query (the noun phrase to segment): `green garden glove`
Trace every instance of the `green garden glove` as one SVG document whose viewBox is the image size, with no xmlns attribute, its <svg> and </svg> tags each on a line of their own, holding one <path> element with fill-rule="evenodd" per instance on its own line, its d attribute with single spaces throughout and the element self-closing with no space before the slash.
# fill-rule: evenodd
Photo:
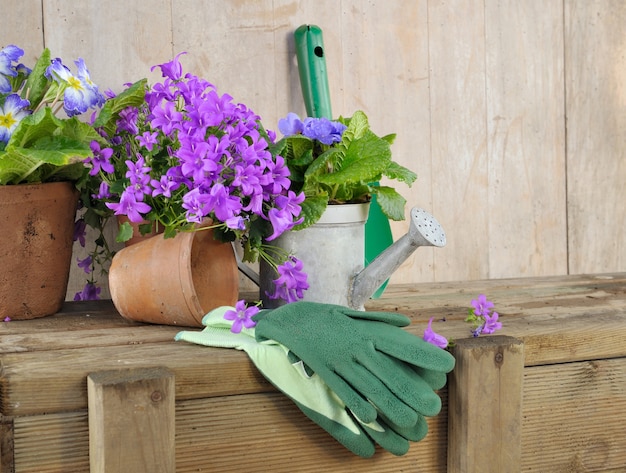
<svg viewBox="0 0 626 473">
<path fill-rule="evenodd" d="M 383 448 L 396 455 L 403 455 L 409 450 L 409 441 L 419 441 L 427 434 L 427 423 L 421 415 L 413 426 L 399 427 L 385 420 L 382 415 L 369 424 L 361 423 L 346 407 L 344 403 L 333 393 L 322 379 L 314 373 L 307 372 L 302 363 L 297 359 L 291 359 L 288 348 L 273 341 L 261 343 L 256 341 L 254 329 L 244 329 L 238 335 L 230 331 L 232 323 L 223 318 L 225 311 L 235 309 L 231 307 L 220 307 L 206 315 L 202 322 L 206 327 L 201 332 L 183 331 L 178 333 L 174 339 L 215 347 L 233 348 L 245 351 L 264 377 L 293 401 L 305 415 L 323 428 L 350 451 L 362 457 L 371 457 L 375 451 L 375 441 Z"/>
<path fill-rule="evenodd" d="M 286 346 L 312 369 L 361 421 L 367 423 L 376 420 L 379 414 L 399 428 L 414 426 L 420 416 L 433 416 L 439 413 L 442 401 L 434 390 L 445 384 L 445 374 L 453 369 L 455 361 L 451 354 L 399 328 L 411 323 L 407 317 L 394 313 L 357 311 L 342 306 L 309 302 L 294 302 L 254 316 L 256 324 L 255 331 L 257 340 L 261 342 L 272 340 Z"/>
</svg>

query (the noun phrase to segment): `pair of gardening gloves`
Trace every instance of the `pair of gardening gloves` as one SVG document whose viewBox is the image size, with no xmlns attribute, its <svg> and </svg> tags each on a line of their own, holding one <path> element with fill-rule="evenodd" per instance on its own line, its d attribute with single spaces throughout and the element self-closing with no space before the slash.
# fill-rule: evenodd
<svg viewBox="0 0 626 473">
<path fill-rule="evenodd" d="M 396 313 L 356 311 L 342 306 L 310 302 L 295 302 L 275 309 L 262 311 L 254 317 L 256 327 L 236 333 L 231 333 L 232 322 L 222 318 L 233 307 L 221 307 L 207 314 L 202 322 L 205 327 L 201 332 L 182 331 L 176 335 L 176 339 L 213 347 L 233 348 L 245 351 L 266 379 L 291 399 L 303 413 L 356 455 L 369 458 L 374 454 L 376 443 L 396 456 L 408 453 L 409 441 L 420 441 L 427 433 L 426 417 L 437 415 L 441 408 L 441 400 L 435 391 L 446 384 L 446 374 L 453 369 L 455 361 L 451 354 L 403 330 L 411 321 L 406 317 Z"/>
</svg>

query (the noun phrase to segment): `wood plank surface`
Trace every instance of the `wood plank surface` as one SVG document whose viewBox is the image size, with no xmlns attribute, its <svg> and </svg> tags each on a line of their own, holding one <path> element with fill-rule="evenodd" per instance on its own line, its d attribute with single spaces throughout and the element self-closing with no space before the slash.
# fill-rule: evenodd
<svg viewBox="0 0 626 473">
<path fill-rule="evenodd" d="M 89 414 L 89 445 L 90 473 L 125 473 L 131 471 L 137 473 L 175 473 L 175 379 L 171 371 L 163 367 L 114 370 L 93 372 L 87 377 Z"/>
<path fill-rule="evenodd" d="M 197 0 L 105 0 L 101 2 L 65 2 L 61 0 L 5 0 L 0 45 L 18 44 L 26 48 L 25 62 L 31 63 L 45 45 L 70 64 L 79 55 L 85 59 L 94 80 L 101 88 L 119 90 L 123 82 L 143 77 L 159 77 L 149 67 L 169 60 L 177 51 L 188 51 L 182 62 L 253 108 L 271 129 L 288 111 L 304 112 L 291 35 L 300 24 L 318 24 L 324 31 L 332 99 L 336 113 L 348 114 L 361 107 L 368 113 L 376 130 L 398 133 L 393 156 L 420 176 L 413 188 L 398 186 L 409 204 L 425 207 L 441 222 L 449 237 L 444 249 L 420 249 L 392 276 L 394 284 L 626 270 L 626 245 L 620 235 L 626 227 L 626 186 L 626 125 L 623 110 L 626 94 L 622 79 L 626 70 L 622 29 L 626 14 L 626 3 L 618 0 L 523 2 L 508 0 L 485 0 L 357 2 L 353 0 L 313 2 L 265 1 L 253 3 L 216 0 L 209 6 Z M 85 276 L 73 265 L 67 299 L 84 286 Z M 406 222 L 392 224 L 395 238 L 404 233 Z M 75 257 L 84 257 L 85 250 L 76 245 Z"/>
<path fill-rule="evenodd" d="M 36 321 L 3 323 L 12 333 L 0 332 L 0 346 L 14 347 L 1 356 L 0 411 L 7 415 L 36 414 L 45 404 L 49 412 L 85 408 L 87 404 L 85 378 L 92 371 L 125 367 L 166 366 L 174 371 L 177 379 L 177 399 L 193 399 L 237 393 L 265 392 L 274 390 L 261 376 L 243 353 L 232 350 L 224 350 L 173 341 L 177 327 L 134 326 L 125 333 L 120 328 L 129 325 L 113 311 L 96 317 L 84 317 L 87 323 L 81 332 L 63 334 L 64 318 L 55 316 Z M 434 317 L 433 330 L 453 339 L 471 338 L 468 324 L 463 322 L 472 299 L 483 293 L 493 301 L 503 324 L 502 334 L 522 339 L 526 347 L 525 366 L 626 356 L 626 273 L 603 275 L 512 279 L 391 286 L 383 297 L 368 304 L 368 310 L 398 311 L 411 317 L 412 323 L 406 330 L 421 337 L 430 317 Z M 40 325 L 55 324 L 57 328 L 40 333 L 26 345 L 24 331 L 30 322 Z M 43 355 L 38 346 L 58 347 Z M 101 342 L 105 345 L 94 349 L 89 340 Z M 21 351 L 26 346 L 34 346 L 36 351 Z"/>
<path fill-rule="evenodd" d="M 582 472 L 622 473 L 626 470 L 626 431 L 624 424 L 626 409 L 626 357 L 609 360 L 597 360 L 527 368 L 524 373 L 524 384 L 522 446 L 522 456 L 521 471 L 532 473 L 557 472 Z"/>
<path fill-rule="evenodd" d="M 507 335 L 521 339 L 525 345 L 525 366 L 626 356 L 626 273 L 600 275 L 509 279 L 393 286 L 379 301 L 370 301 L 368 308 L 401 312 L 410 316 L 413 323 L 408 329 L 417 334 L 423 332 L 429 318 L 434 317 L 433 330 L 452 339 L 466 338 L 471 336 L 468 325 L 463 322 L 472 299 L 483 293 L 493 301 L 504 327 L 498 334 Z"/>
<path fill-rule="evenodd" d="M 624 79 L 626 75 L 626 40 L 624 36 L 624 25 L 626 21 L 626 3 L 619 0 L 600 0 L 580 1 L 570 0 L 565 2 L 565 64 L 567 99 L 567 196 L 569 269 L 570 273 L 603 272 L 622 270 L 626 264 L 626 242 L 623 236 L 626 225 L 626 140 L 626 90 Z"/>
<path fill-rule="evenodd" d="M 372 459 L 362 459 L 349 453 L 327 433 L 304 416 L 293 403 L 279 393 L 255 394 L 176 402 L 176 471 L 182 473 L 202 471 L 259 473 L 270 471 L 279 473 L 332 471 L 337 473 L 359 471 L 444 473 L 447 435 L 446 389 L 441 394 L 444 406 L 440 415 L 428 420 L 429 432 L 426 438 L 418 443 L 412 443 L 408 455 L 396 457 L 380 449 Z M 15 434 L 18 440 L 15 463 L 15 473 L 89 472 L 89 443 L 87 411 L 64 413 L 21 417 L 16 423 Z M 66 444 L 72 448 L 59 448 Z"/>
<path fill-rule="evenodd" d="M 489 255 L 488 278 L 536 276 L 567 273 L 566 193 L 564 100 L 565 94 L 563 71 L 563 7 L 561 2 L 551 1 L 485 0 L 485 59 L 488 141 L 486 170 L 488 177 L 488 225 L 486 231 L 489 247 L 476 249 Z"/>
<path fill-rule="evenodd" d="M 429 2 L 428 6 L 431 136 L 433 203 L 433 213 L 446 231 L 447 246 L 434 254 L 435 280 L 468 280 L 487 277 L 489 266 L 489 235 L 487 231 L 472 231 L 472 229 L 488 229 L 490 212 L 484 210 L 489 200 L 487 156 L 487 143 L 485 81 L 485 17 L 484 0 L 455 0 L 448 2 Z"/>
<path fill-rule="evenodd" d="M 448 452 L 447 459 L 448 473 L 519 473 L 522 454 L 521 445 L 524 354 L 524 344 L 519 340 L 505 335 L 458 340 L 452 351 L 457 363 L 450 377 L 449 393 Z"/>
</svg>

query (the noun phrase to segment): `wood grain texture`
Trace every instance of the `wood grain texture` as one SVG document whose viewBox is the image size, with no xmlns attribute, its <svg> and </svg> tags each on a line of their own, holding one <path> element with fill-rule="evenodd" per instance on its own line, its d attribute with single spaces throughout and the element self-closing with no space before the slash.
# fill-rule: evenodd
<svg viewBox="0 0 626 473">
<path fill-rule="evenodd" d="M 294 2 L 290 0 L 250 2 L 218 0 L 209 3 L 196 0 L 106 0 L 99 2 L 65 2 L 61 0 L 5 0 L 0 45 L 15 43 L 26 49 L 25 61 L 32 62 L 45 44 L 70 64 L 78 55 L 84 58 L 96 83 L 103 89 L 119 90 L 123 82 L 147 76 L 153 81 L 159 74 L 148 69 L 186 50 L 183 62 L 191 71 L 204 76 L 262 116 L 267 127 L 275 130 L 277 120 L 290 111 L 304 113 L 291 34 L 301 24 L 318 24 L 324 33 L 332 101 L 335 114 L 350 114 L 359 107 L 369 114 L 374 129 L 382 134 L 395 132 L 394 158 L 420 175 L 414 187 L 398 186 L 409 207 L 416 205 L 431 211 L 447 231 L 448 245 L 442 249 L 420 249 L 391 277 L 394 284 L 617 271 L 626 271 L 626 245 L 620 236 L 626 227 L 626 175 L 625 60 L 622 28 L 626 15 L 626 3 L 616 0 L 521 2 L 509 0 L 419 0 Z M 74 268 L 68 290 L 68 299 L 83 287 L 85 275 Z M 396 239 L 405 232 L 406 221 L 392 225 Z M 85 250 L 75 246 L 75 257 L 84 257 Z"/>
<path fill-rule="evenodd" d="M 562 6 L 560 2 L 521 2 L 513 0 L 485 0 L 486 86 L 488 142 L 487 146 L 488 202 L 488 248 L 482 249 L 489 254 L 488 278 L 535 276 L 567 273 L 567 264 L 565 147 L 563 39 Z"/>
<path fill-rule="evenodd" d="M 470 346 L 454 370 L 464 388 L 452 383 L 440 392 L 444 410 L 429 422 L 429 436 L 412 446 L 407 456 L 396 458 L 381 450 L 369 461 L 354 457 L 307 418 L 285 397 L 264 380 L 243 352 L 172 341 L 176 328 L 131 323 L 121 318 L 107 302 L 68 303 L 61 314 L 31 321 L 0 323 L 0 429 L 11 441 L 0 443 L 0 466 L 19 472 L 88 472 L 89 450 L 87 375 L 97 371 L 166 366 L 176 377 L 176 427 L 175 442 L 177 471 L 405 471 L 446 472 L 449 438 L 448 429 L 457 411 L 448 407 L 448 400 L 456 396 L 450 406 L 465 406 L 466 432 L 486 428 L 485 439 L 499 428 L 505 428 L 503 444 L 498 443 L 483 459 L 483 466 L 512 454 L 514 425 L 502 420 L 515 418 L 516 408 L 521 409 L 521 471 L 620 472 L 625 468 L 624 439 L 626 332 L 626 273 L 607 274 L 435 283 L 392 286 L 382 298 L 370 303 L 367 309 L 400 312 L 412 318 L 408 331 L 420 337 L 432 316 L 434 330 L 457 341 L 459 347 Z M 500 370 L 494 369 L 493 347 L 499 337 L 473 339 L 464 320 L 472 298 L 483 292 L 493 301 L 504 325 L 501 334 L 524 342 L 523 375 L 519 351 L 503 352 L 504 362 Z M 522 402 L 506 391 L 523 386 Z M 510 353 L 519 363 L 509 372 Z M 485 345 L 474 351 L 473 343 Z M 486 411 L 475 418 L 476 409 Z M 506 377 L 518 372 L 515 380 Z"/>
<path fill-rule="evenodd" d="M 433 213 L 446 231 L 447 243 L 445 249 L 435 252 L 435 272 L 437 280 L 452 280 L 475 279 L 488 274 L 489 266 L 489 236 L 487 232 L 489 212 L 485 207 L 489 197 L 488 184 L 485 80 L 485 17 L 483 0 L 455 0 L 450 2 L 429 2 L 428 6 L 431 136 L 433 203 Z"/>
<path fill-rule="evenodd" d="M 618 0 L 596 0 L 587 2 L 565 1 L 565 59 L 567 102 L 567 180 L 568 184 L 567 205 L 569 241 L 569 255 L 568 262 L 571 273 L 616 271 L 626 265 L 626 243 L 623 235 L 626 228 L 626 141 L 626 87 L 623 82 L 626 75 L 626 40 L 623 33 L 623 26 L 626 21 L 626 4 Z"/>
<path fill-rule="evenodd" d="M 589 472 L 616 473 L 626 471 L 626 432 L 623 415 L 626 410 L 626 358 L 609 359 L 527 368 L 524 373 L 524 391 L 523 408 L 524 428 L 522 432 L 522 455 L 521 471 L 541 473 L 548 471 L 559 472 L 585 473 Z"/>
<path fill-rule="evenodd" d="M 458 340 L 452 351 L 457 363 L 450 377 L 450 384 L 448 436 L 448 473 L 519 473 L 522 454 L 521 446 L 524 345 L 519 339 L 498 335 L 490 337 Z"/>
<path fill-rule="evenodd" d="M 100 371 L 90 374 L 87 378 L 89 417 L 89 453 L 91 473 L 125 473 L 131 471 L 138 473 L 175 473 L 175 379 L 173 373 L 166 368 L 156 367 Z"/>
</svg>

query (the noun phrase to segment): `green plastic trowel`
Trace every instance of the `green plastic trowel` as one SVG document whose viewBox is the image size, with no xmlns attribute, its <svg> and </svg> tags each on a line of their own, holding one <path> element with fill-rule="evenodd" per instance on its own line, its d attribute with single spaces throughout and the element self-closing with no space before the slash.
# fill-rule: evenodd
<svg viewBox="0 0 626 473">
<path fill-rule="evenodd" d="M 332 112 L 325 57 L 322 32 L 318 26 L 312 25 L 303 25 L 296 29 L 294 33 L 300 81 L 305 105 L 308 116 L 319 118 L 324 117 L 332 120 Z M 383 213 L 373 194 L 365 230 L 365 266 L 394 242 L 388 219 Z M 388 282 L 386 280 L 371 297 L 375 299 L 381 296 Z M 370 185 L 378 185 L 378 183 L 370 183 Z"/>
</svg>

